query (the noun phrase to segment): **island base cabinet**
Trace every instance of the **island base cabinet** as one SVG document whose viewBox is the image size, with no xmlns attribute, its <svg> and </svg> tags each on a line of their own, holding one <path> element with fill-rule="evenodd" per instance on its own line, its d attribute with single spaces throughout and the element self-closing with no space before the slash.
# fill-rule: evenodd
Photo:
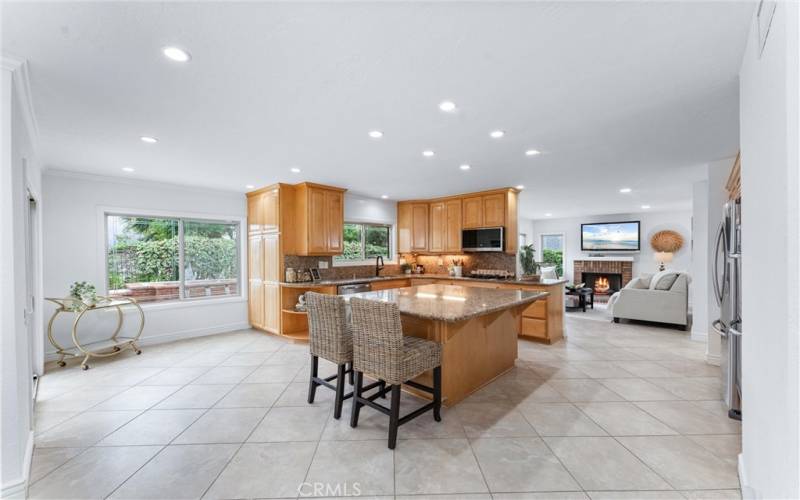
<svg viewBox="0 0 800 500">
<path fill-rule="evenodd" d="M 513 308 L 454 323 L 432 320 L 428 320 L 402 315 L 402 321 L 404 334 L 435 341 L 442 344 L 442 396 L 444 406 L 452 406 L 514 367 L 518 352 L 517 343 L 522 308 Z M 427 386 L 432 386 L 432 372 L 427 372 L 414 380 Z M 403 388 L 423 398 L 430 399 L 430 395 L 410 387 Z"/>
</svg>

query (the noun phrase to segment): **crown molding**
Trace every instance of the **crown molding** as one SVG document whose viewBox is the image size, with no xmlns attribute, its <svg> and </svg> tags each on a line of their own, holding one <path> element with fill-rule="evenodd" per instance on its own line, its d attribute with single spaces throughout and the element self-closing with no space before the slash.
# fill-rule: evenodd
<svg viewBox="0 0 800 500">
<path fill-rule="evenodd" d="M 39 152 L 39 131 L 38 122 L 34 110 L 30 83 L 29 68 L 27 61 L 7 54 L 1 54 L 3 70 L 11 71 L 15 92 L 11 92 L 18 97 L 23 116 L 23 120 L 28 130 L 28 134 L 35 152 Z"/>
<path fill-rule="evenodd" d="M 241 197 L 244 201 L 244 191 L 229 190 L 204 187 L 165 182 L 150 179 L 146 179 L 107 175 L 46 167 L 43 171 L 44 176 L 67 178 L 86 181 L 101 182 L 130 185 L 149 188 L 157 188 L 168 189 L 219 196 L 236 197 Z"/>
</svg>

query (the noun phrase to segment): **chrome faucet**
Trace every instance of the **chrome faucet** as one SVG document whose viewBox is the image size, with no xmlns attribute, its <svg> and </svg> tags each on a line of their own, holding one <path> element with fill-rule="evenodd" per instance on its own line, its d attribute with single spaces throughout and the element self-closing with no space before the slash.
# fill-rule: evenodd
<svg viewBox="0 0 800 500">
<path fill-rule="evenodd" d="M 383 257 L 381 256 L 377 256 L 376 259 L 376 265 L 375 276 L 378 277 L 380 276 L 380 271 L 384 268 L 384 264 Z"/>
</svg>

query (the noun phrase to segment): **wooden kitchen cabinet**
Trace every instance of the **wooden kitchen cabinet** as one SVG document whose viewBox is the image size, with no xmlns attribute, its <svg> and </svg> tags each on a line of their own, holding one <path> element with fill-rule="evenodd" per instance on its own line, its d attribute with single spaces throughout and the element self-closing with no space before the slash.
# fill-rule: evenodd
<svg viewBox="0 0 800 500">
<path fill-rule="evenodd" d="M 445 234 L 444 251 L 450 253 L 460 253 L 462 248 L 462 204 L 460 199 L 456 199 L 445 202 Z"/>
<path fill-rule="evenodd" d="M 280 284 L 273 282 L 264 282 L 263 287 L 264 319 L 262 328 L 271 333 L 280 334 L 280 313 L 281 309 L 280 302 Z"/>
<path fill-rule="evenodd" d="M 506 217 L 505 210 L 505 193 L 498 193 L 489 195 L 482 196 L 483 226 L 486 227 L 490 227 L 505 226 Z"/>
<path fill-rule="evenodd" d="M 338 188 L 309 183 L 302 183 L 295 186 L 295 246 L 297 255 L 337 255 L 343 253 L 343 203 L 345 190 Z"/>
<path fill-rule="evenodd" d="M 430 239 L 429 250 L 432 252 L 442 252 L 446 250 L 447 229 L 446 210 L 445 202 L 436 202 L 430 204 Z"/>
<path fill-rule="evenodd" d="M 248 232 L 277 231 L 279 226 L 280 209 L 279 208 L 279 191 L 278 187 L 271 187 L 248 196 Z"/>
<path fill-rule="evenodd" d="M 483 202 L 481 196 L 474 196 L 470 197 L 464 197 L 462 201 L 462 207 L 463 219 L 462 226 L 466 229 L 483 227 Z"/>
<path fill-rule="evenodd" d="M 429 204 L 418 202 L 403 202 L 398 204 L 398 253 L 429 252 Z"/>
</svg>

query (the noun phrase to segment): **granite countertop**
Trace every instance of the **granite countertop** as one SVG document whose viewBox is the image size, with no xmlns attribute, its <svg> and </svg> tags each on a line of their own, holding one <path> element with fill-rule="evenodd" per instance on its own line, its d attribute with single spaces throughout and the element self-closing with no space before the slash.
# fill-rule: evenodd
<svg viewBox="0 0 800 500">
<path fill-rule="evenodd" d="M 527 280 L 509 279 L 486 279 L 466 277 L 456 277 L 443 274 L 413 274 L 409 275 L 388 275 L 384 276 L 321 280 L 313 282 L 293 282 L 295 283 L 282 282 L 281 285 L 285 287 L 298 288 L 309 288 L 364 283 L 368 283 L 378 281 L 386 281 L 402 279 L 431 279 L 458 280 L 482 282 L 491 282 L 522 285 L 528 285 L 551 286 L 567 283 L 566 279 L 545 279 L 535 282 Z"/>
<path fill-rule="evenodd" d="M 454 285 L 430 284 L 426 285 L 359 293 L 344 296 L 347 302 L 353 297 L 397 303 L 401 313 L 425 319 L 449 322 L 463 321 L 468 319 L 517 306 L 525 305 L 548 296 L 548 292 L 482 288 Z"/>
</svg>

